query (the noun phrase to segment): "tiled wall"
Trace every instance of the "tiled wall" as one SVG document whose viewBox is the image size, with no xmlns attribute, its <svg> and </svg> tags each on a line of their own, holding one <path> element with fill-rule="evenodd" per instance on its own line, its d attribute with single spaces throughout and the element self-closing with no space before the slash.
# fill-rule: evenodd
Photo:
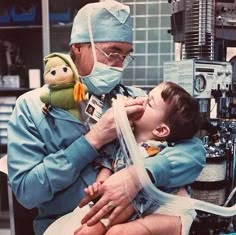
<svg viewBox="0 0 236 235">
<path fill-rule="evenodd" d="M 123 83 L 127 85 L 150 86 L 154 86 L 163 80 L 163 61 L 169 61 L 174 59 L 174 45 L 172 36 L 166 31 L 170 29 L 170 5 L 167 0 L 120 0 L 120 2 L 130 6 L 134 30 L 134 51 L 135 61 L 126 70 Z"/>
</svg>

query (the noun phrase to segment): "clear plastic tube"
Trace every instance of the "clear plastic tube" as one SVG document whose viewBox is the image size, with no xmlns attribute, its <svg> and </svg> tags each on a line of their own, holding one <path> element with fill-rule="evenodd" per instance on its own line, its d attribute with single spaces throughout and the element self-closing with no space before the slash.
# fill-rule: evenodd
<svg viewBox="0 0 236 235">
<path fill-rule="evenodd" d="M 186 197 L 185 197 L 179 196 L 163 192 L 156 188 L 152 183 L 144 167 L 143 158 L 140 152 L 138 147 L 128 120 L 126 112 L 124 107 L 124 103 L 123 96 L 117 94 L 117 99 L 113 99 L 113 106 L 114 114 L 118 135 L 123 151 L 125 152 L 128 150 L 130 155 L 138 177 L 139 183 L 141 184 L 143 189 L 150 199 L 161 205 L 170 209 L 176 212 L 183 212 L 190 209 L 194 209 L 203 211 L 211 213 L 222 216 L 228 217 L 236 215 L 236 204 L 231 207 L 227 207 L 215 205 L 214 204 Z"/>
</svg>

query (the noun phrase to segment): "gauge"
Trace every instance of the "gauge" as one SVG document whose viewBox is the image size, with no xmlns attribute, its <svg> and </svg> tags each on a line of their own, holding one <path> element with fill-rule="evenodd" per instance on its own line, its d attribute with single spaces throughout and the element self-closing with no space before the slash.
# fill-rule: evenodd
<svg viewBox="0 0 236 235">
<path fill-rule="evenodd" d="M 195 76 L 194 85 L 194 89 L 198 92 L 203 92 L 205 90 L 206 86 L 206 79 L 204 75 L 203 74 L 199 74 Z"/>
</svg>

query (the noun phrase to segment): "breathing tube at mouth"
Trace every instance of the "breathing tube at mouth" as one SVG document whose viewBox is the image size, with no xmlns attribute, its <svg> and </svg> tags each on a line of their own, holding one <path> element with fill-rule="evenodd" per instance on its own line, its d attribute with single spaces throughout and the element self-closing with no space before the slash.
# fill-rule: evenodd
<svg viewBox="0 0 236 235">
<path fill-rule="evenodd" d="M 236 204 L 231 207 L 227 207 L 215 205 L 211 203 L 206 202 L 199 200 L 186 197 L 179 196 L 163 192 L 154 186 L 149 177 L 144 167 L 143 158 L 139 149 L 131 128 L 124 106 L 124 100 L 121 95 L 117 95 L 117 98 L 113 100 L 112 106 L 114 111 L 114 115 L 117 129 L 118 136 L 122 150 L 128 159 L 130 155 L 131 159 L 127 161 L 134 166 L 137 173 L 138 182 L 142 187 L 147 196 L 156 203 L 163 207 L 165 207 L 174 211 L 177 213 L 181 213 L 186 211 L 190 209 L 194 209 L 199 210 L 218 215 L 226 217 L 230 217 L 236 215 Z"/>
</svg>

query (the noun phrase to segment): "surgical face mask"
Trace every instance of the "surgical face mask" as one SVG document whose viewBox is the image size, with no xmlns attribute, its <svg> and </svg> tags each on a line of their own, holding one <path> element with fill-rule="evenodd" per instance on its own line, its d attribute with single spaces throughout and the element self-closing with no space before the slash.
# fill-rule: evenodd
<svg viewBox="0 0 236 235">
<path fill-rule="evenodd" d="M 89 75 L 85 76 L 81 76 L 82 82 L 82 83 L 86 85 L 89 93 L 99 96 L 103 94 L 107 94 L 108 93 L 112 90 L 120 83 L 122 76 L 123 72 L 123 68 L 118 67 L 114 67 L 95 61 L 94 64 L 92 72 Z"/>
<path fill-rule="evenodd" d="M 114 67 L 98 62 L 97 59 L 95 47 L 92 30 L 91 19 L 91 15 L 89 15 L 88 18 L 88 27 L 91 44 L 93 56 L 94 58 L 94 63 L 93 68 L 90 74 L 86 76 L 80 76 L 82 81 L 87 87 L 89 93 L 99 96 L 105 94 L 107 94 L 111 91 L 120 83 L 123 73 L 123 68 L 119 67 Z"/>
</svg>

